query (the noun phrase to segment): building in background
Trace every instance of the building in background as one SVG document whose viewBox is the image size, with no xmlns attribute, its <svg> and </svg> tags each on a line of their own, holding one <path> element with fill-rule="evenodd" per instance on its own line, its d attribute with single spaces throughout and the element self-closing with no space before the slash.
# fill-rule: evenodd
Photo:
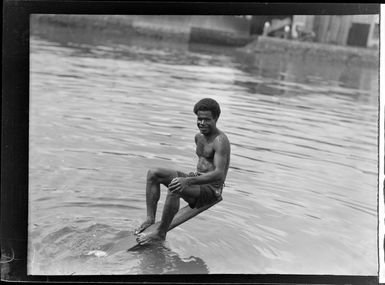
<svg viewBox="0 0 385 285">
<path fill-rule="evenodd" d="M 379 42 L 379 15 L 299 15 L 277 16 L 253 16 L 251 27 L 251 33 L 267 36 L 296 39 L 304 41 L 309 41 L 339 45 L 364 47 L 373 48 L 378 48 Z"/>
<path fill-rule="evenodd" d="M 365 47 L 378 47 L 379 43 L 379 15 L 327 15 L 307 16 L 300 15 L 302 16 L 293 16 L 292 29 L 292 37 L 296 39 L 296 32 L 302 29 L 306 32 L 313 32 L 315 37 L 314 41 L 322 43 L 326 43 L 339 45 L 343 45 Z"/>
</svg>

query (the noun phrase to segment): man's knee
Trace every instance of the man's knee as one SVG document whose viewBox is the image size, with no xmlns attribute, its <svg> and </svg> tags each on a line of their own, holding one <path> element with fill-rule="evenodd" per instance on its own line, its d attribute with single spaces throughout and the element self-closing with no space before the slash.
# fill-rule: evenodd
<svg viewBox="0 0 385 285">
<path fill-rule="evenodd" d="M 168 185 L 175 176 L 176 178 L 177 172 L 171 171 L 167 169 L 159 168 L 153 168 L 155 169 L 150 169 L 147 174 L 147 181 L 154 183 L 160 183 L 166 186 L 167 187 Z"/>
<path fill-rule="evenodd" d="M 159 177 L 160 170 L 158 169 L 150 169 L 149 171 L 148 169 L 147 176 L 147 180 L 154 181 L 154 182 L 158 181 Z"/>
</svg>

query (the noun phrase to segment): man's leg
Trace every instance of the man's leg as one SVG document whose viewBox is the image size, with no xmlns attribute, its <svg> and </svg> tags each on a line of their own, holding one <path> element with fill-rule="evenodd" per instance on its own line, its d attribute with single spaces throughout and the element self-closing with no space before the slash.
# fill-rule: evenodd
<svg viewBox="0 0 385 285">
<path fill-rule="evenodd" d="M 146 193 L 146 199 L 147 217 L 140 227 L 135 230 L 135 234 L 138 234 L 151 225 L 155 222 L 155 218 L 156 214 L 157 206 L 160 196 L 160 183 L 167 187 L 171 180 L 177 176 L 176 171 L 166 169 L 158 168 L 160 169 L 149 170 L 147 174 Z"/>
<path fill-rule="evenodd" d="M 182 198 L 188 203 L 194 203 L 197 198 L 199 197 L 200 193 L 200 186 L 195 185 L 188 188 L 184 190 L 184 192 L 179 194 L 168 191 L 168 195 L 167 195 L 163 211 L 162 216 L 161 222 L 159 228 L 160 233 L 166 235 L 168 229 L 174 217 L 179 210 L 180 202 L 180 198 Z"/>
<path fill-rule="evenodd" d="M 162 240 L 166 238 L 167 231 L 174 217 L 179 209 L 181 196 L 187 203 L 194 203 L 197 198 L 200 194 L 200 186 L 193 186 L 188 188 L 181 194 L 168 192 L 163 210 L 161 222 L 157 229 L 150 233 L 144 234 L 140 234 L 137 239 L 138 242 L 142 244 L 144 243 Z"/>
</svg>

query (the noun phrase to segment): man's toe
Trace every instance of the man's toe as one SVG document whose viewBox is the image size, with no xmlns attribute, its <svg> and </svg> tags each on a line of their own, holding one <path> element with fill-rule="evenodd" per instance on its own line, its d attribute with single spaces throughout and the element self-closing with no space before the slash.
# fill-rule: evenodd
<svg viewBox="0 0 385 285">
<path fill-rule="evenodd" d="M 140 244 L 143 242 L 141 235 L 140 237 L 139 235 L 136 239 L 137 243 Z"/>
<path fill-rule="evenodd" d="M 134 231 L 134 234 L 137 235 L 143 231 L 144 230 L 140 227 L 138 228 Z"/>
</svg>

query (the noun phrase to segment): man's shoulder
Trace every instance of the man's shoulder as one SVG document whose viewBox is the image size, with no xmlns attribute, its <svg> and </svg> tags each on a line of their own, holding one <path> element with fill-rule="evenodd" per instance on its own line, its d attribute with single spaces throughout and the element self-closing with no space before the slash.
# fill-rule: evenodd
<svg viewBox="0 0 385 285">
<path fill-rule="evenodd" d="M 226 134 L 222 131 L 220 131 L 218 135 L 216 137 L 214 141 L 218 143 L 223 144 L 229 145 L 230 143 L 228 138 Z"/>
<path fill-rule="evenodd" d="M 224 133 L 226 132 L 220 131 L 218 136 L 216 137 L 224 138 L 228 140 L 228 138 L 226 134 Z"/>
</svg>

